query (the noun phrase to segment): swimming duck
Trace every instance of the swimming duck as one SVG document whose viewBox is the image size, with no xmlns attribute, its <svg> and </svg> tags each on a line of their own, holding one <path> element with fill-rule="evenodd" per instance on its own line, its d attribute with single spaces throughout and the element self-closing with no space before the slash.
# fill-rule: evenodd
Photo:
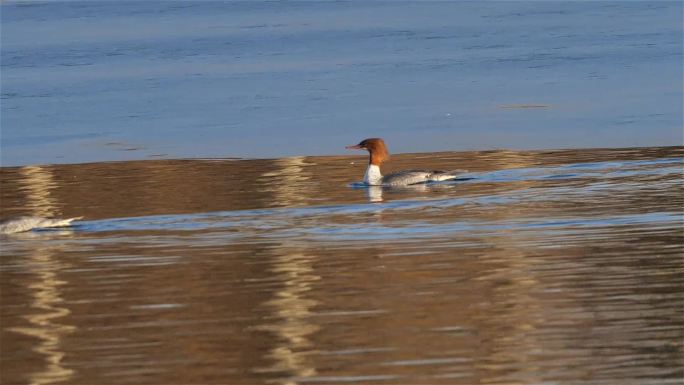
<svg viewBox="0 0 684 385">
<path fill-rule="evenodd" d="M 369 163 L 364 178 L 364 184 L 372 186 L 404 186 L 432 182 L 436 182 L 454 179 L 460 174 L 464 172 L 463 170 L 451 171 L 423 170 L 412 169 L 399 171 L 383 176 L 380 170 L 380 164 L 389 158 L 389 153 L 386 145 L 383 139 L 379 138 L 368 138 L 355 145 L 347 146 L 346 149 L 361 149 L 369 151 Z"/>
</svg>

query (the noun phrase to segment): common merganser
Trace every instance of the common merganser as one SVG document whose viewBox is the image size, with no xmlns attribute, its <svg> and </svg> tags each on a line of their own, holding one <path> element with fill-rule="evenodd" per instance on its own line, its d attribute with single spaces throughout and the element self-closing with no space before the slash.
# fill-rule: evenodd
<svg viewBox="0 0 684 385">
<path fill-rule="evenodd" d="M 355 145 L 347 146 L 346 149 L 366 149 L 369 153 L 369 163 L 364 178 L 364 184 L 372 186 L 402 186 L 449 180 L 457 178 L 459 174 L 464 172 L 464 170 L 448 171 L 424 170 L 405 170 L 396 172 L 383 176 L 380 170 L 381 163 L 389 158 L 389 153 L 383 139 L 379 138 L 368 138 Z"/>
</svg>

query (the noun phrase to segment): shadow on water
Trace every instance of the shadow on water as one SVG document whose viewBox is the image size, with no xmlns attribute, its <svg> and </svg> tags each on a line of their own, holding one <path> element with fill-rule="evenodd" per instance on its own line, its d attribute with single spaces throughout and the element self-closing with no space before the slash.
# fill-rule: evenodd
<svg viewBox="0 0 684 385">
<path fill-rule="evenodd" d="M 354 187 L 364 173 L 364 157 L 302 157 L 266 160 L 187 160 L 102 163 L 0 169 L 2 216 L 85 217 L 70 229 L 26 232 L 3 237 L 1 264 L 2 340 L 0 362 L 3 382 L 41 384 L 64 382 L 110 384 L 171 383 L 235 384 L 380 383 L 401 384 L 544 383 L 603 384 L 668 384 L 681 380 L 684 330 L 680 313 L 684 303 L 682 148 L 645 148 L 639 149 L 407 154 L 394 156 L 386 172 L 405 168 L 466 169 L 470 172 L 457 181 L 398 189 Z"/>
</svg>

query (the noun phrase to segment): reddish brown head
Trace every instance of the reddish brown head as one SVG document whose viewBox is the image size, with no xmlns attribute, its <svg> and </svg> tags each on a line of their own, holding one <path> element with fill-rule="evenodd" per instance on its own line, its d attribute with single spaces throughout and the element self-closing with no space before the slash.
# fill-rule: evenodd
<svg viewBox="0 0 684 385">
<path fill-rule="evenodd" d="M 364 149 L 368 151 L 370 155 L 370 163 L 374 165 L 379 165 L 390 157 L 386 146 L 384 142 L 381 138 L 370 138 L 362 141 L 357 145 L 347 146 L 346 149 Z"/>
</svg>

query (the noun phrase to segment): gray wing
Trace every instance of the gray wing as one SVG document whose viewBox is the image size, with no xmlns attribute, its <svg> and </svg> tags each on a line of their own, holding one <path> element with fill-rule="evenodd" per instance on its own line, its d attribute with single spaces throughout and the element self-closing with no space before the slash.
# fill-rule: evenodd
<svg viewBox="0 0 684 385">
<path fill-rule="evenodd" d="M 396 172 L 383 176 L 382 183 L 384 185 L 394 186 L 399 185 L 409 185 L 413 184 L 424 183 L 430 180 L 429 178 L 433 171 L 427 170 L 404 170 L 402 171 Z"/>
<path fill-rule="evenodd" d="M 466 172 L 463 170 L 445 171 L 431 170 L 418 170 L 414 169 L 412 170 L 405 170 L 393 173 L 383 176 L 382 183 L 384 185 L 392 186 L 417 184 L 421 183 L 443 181 L 456 178 L 461 173 Z"/>
</svg>

